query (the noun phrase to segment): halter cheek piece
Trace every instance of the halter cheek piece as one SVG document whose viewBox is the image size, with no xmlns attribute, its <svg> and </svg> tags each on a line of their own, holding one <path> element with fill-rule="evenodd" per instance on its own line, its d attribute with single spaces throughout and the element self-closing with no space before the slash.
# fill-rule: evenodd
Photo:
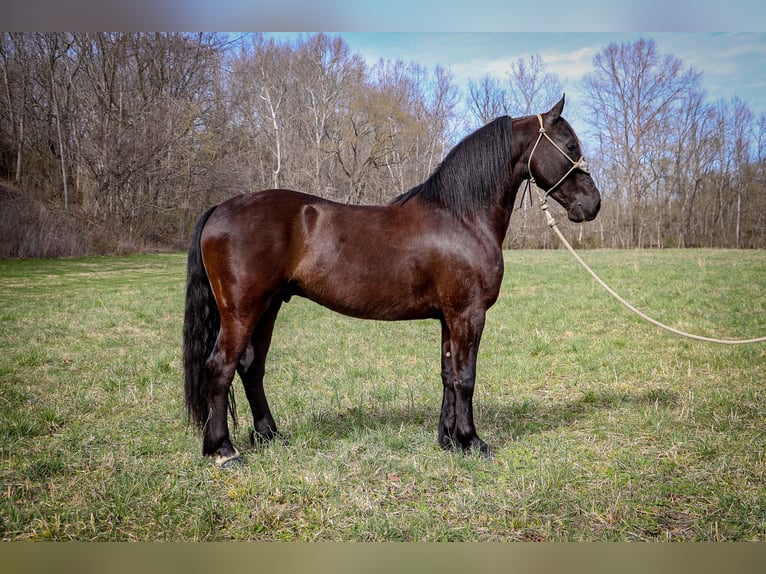
<svg viewBox="0 0 766 574">
<path fill-rule="evenodd" d="M 527 165 L 530 177 L 528 182 L 540 189 L 536 182 L 535 178 L 532 173 L 531 164 L 532 157 L 538 145 L 544 136 L 572 165 L 571 168 L 551 187 L 544 194 L 546 198 L 575 170 L 579 170 L 587 174 L 590 174 L 586 160 L 582 155 L 579 160 L 575 161 L 570 158 L 550 137 L 543 126 L 543 120 L 541 115 L 536 114 L 540 125 L 538 137 L 529 156 Z"/>
</svg>

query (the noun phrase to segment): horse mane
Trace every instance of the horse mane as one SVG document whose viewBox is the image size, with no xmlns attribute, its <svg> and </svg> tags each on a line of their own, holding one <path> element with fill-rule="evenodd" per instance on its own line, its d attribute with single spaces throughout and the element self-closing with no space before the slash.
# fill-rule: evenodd
<svg viewBox="0 0 766 574">
<path fill-rule="evenodd" d="M 416 197 L 426 202 L 435 204 L 446 209 L 457 217 L 475 215 L 503 193 L 510 182 L 512 168 L 511 164 L 512 150 L 512 119 L 508 116 L 501 116 L 481 127 L 456 144 L 427 180 L 394 199 L 390 204 L 403 204 Z"/>
</svg>

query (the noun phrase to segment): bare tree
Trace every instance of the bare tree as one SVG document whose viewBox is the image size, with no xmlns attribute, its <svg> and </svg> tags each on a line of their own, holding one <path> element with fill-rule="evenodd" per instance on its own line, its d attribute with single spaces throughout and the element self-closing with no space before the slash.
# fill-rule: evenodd
<svg viewBox="0 0 766 574">
<path fill-rule="evenodd" d="M 496 77 L 486 73 L 477 79 L 470 78 L 468 84 L 468 107 L 471 114 L 482 126 L 501 115 L 508 114 L 510 106 L 508 92 L 504 84 Z"/>
<path fill-rule="evenodd" d="M 374 102 L 380 108 L 381 128 L 388 142 L 388 151 L 383 164 L 389 177 L 385 181 L 381 181 L 379 192 L 369 199 L 373 201 L 383 202 L 409 189 L 419 177 L 419 152 L 426 137 L 417 116 L 422 103 L 420 96 L 421 80 L 424 76 L 422 68 L 412 63 L 406 64 L 401 61 L 381 60 L 371 68 L 367 76 L 367 89 L 375 91 Z"/>
<path fill-rule="evenodd" d="M 345 191 L 340 198 L 347 203 L 363 203 L 368 192 L 380 182 L 378 176 L 382 170 L 387 170 L 387 163 L 393 152 L 393 141 L 390 135 L 390 107 L 383 94 L 368 90 L 364 90 L 357 93 L 351 100 L 345 116 L 339 125 L 335 142 L 335 157 L 345 178 Z"/>
<path fill-rule="evenodd" d="M 751 128 L 753 121 L 752 111 L 738 98 L 734 98 L 730 105 L 720 100 L 716 106 L 715 159 L 715 171 L 713 175 L 712 197 L 707 198 L 706 206 L 710 215 L 706 225 L 709 244 L 727 244 L 737 247 L 741 245 L 742 231 L 742 199 L 753 175 L 751 165 L 753 142 Z"/>
<path fill-rule="evenodd" d="M 0 178 L 14 182 L 18 191 L 5 194 L 6 200 L 30 197 L 53 208 L 42 221 L 66 211 L 65 220 L 82 223 L 55 229 L 103 228 L 110 241 L 156 242 L 183 246 L 191 223 L 205 206 L 244 191 L 279 186 L 305 190 L 329 198 L 358 203 L 383 203 L 427 178 L 465 127 L 506 113 L 529 114 L 546 108 L 564 92 L 556 75 L 547 73 L 540 55 L 516 60 L 503 80 L 486 75 L 470 81 L 461 114 L 458 90 L 450 70 L 384 60 L 369 66 L 340 39 L 322 33 L 286 42 L 259 34 L 246 34 L 234 41 L 217 34 L 161 33 L 75 33 L 0 33 Z M 659 55 L 651 39 L 621 45 L 611 44 L 594 58 L 594 70 L 584 81 L 596 149 L 588 152 L 605 199 L 597 224 L 578 228 L 576 242 L 612 247 L 697 246 L 763 247 L 766 243 L 766 118 L 756 118 L 742 100 L 709 103 L 699 85 L 699 74 L 674 57 Z M 546 247 L 550 243 L 538 213 L 524 205 L 517 212 L 506 243 L 518 247 Z M 68 248 L 51 253 L 76 253 Z"/>
<path fill-rule="evenodd" d="M 310 38 L 296 49 L 296 93 L 298 101 L 295 113 L 300 134 L 305 134 L 306 143 L 301 145 L 306 151 L 295 153 L 296 159 L 300 158 L 296 169 L 308 175 L 306 186 L 319 194 L 328 193 L 330 184 L 328 177 L 331 171 L 333 132 L 337 131 L 337 119 L 340 111 L 347 107 L 354 91 L 362 88 L 364 81 L 364 63 L 360 57 L 351 54 L 348 45 L 339 37 L 332 38 L 326 34 L 320 33 Z"/>
<path fill-rule="evenodd" d="M 25 130 L 25 122 L 27 115 L 27 107 L 30 97 L 30 73 L 26 67 L 33 59 L 31 54 L 30 39 L 26 33 L 2 33 L 0 44 L 0 66 L 2 66 L 3 86 L 2 100 L 0 100 L 0 135 L 2 143 L 1 152 L 4 148 L 12 151 L 7 156 L 4 152 L 0 158 L 6 171 L 17 185 L 22 184 L 26 135 Z M 9 162 L 5 157 L 12 158 Z"/>
<path fill-rule="evenodd" d="M 541 55 L 532 55 L 525 59 L 520 58 L 512 64 L 508 75 L 510 86 L 510 109 L 514 115 L 522 116 L 529 115 L 543 109 L 548 109 L 552 103 L 559 99 L 564 91 L 557 75 L 545 71 L 545 65 Z"/>
<path fill-rule="evenodd" d="M 430 135 L 430 140 L 428 150 L 427 172 L 430 173 L 446 154 L 450 146 L 454 141 L 455 132 L 454 127 L 455 113 L 459 95 L 452 72 L 438 65 L 433 74 L 433 80 L 427 87 L 424 99 L 425 125 Z"/>
<path fill-rule="evenodd" d="M 712 173 L 715 156 L 715 113 L 713 108 L 704 101 L 704 93 L 698 89 L 691 89 L 680 104 L 673 137 L 669 141 L 670 160 L 669 165 L 668 193 L 675 206 L 677 246 L 683 247 L 696 244 L 698 231 L 695 226 L 694 213 L 695 203 L 702 188 L 704 181 Z"/>
<path fill-rule="evenodd" d="M 660 57 L 652 40 L 640 39 L 632 44 L 612 44 L 594 57 L 595 71 L 587 75 L 584 81 L 585 92 L 590 99 L 590 120 L 599 134 L 599 149 L 604 159 L 612 165 L 616 177 L 615 188 L 624 190 L 625 195 L 622 199 L 627 210 L 628 236 L 628 247 L 640 247 L 644 245 L 644 222 L 648 221 L 648 202 L 657 185 L 670 134 L 675 130 L 679 104 L 690 90 L 697 88 L 699 73 L 690 68 L 685 70 L 680 59 L 670 55 Z"/>
</svg>

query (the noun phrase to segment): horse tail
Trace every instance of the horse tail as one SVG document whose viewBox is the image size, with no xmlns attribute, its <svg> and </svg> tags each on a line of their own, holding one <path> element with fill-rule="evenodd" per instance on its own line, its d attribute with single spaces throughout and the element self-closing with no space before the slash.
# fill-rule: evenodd
<svg viewBox="0 0 766 574">
<path fill-rule="evenodd" d="M 200 218 L 193 231 L 188 255 L 185 309 L 183 331 L 184 398 L 187 411 L 187 421 L 202 430 L 208 421 L 209 415 L 208 397 L 209 393 L 209 372 L 206 366 L 206 362 L 213 350 L 220 328 L 220 315 L 203 261 L 200 242 L 202 231 L 211 214 L 215 210 L 215 206 L 206 211 Z M 229 411 L 233 411 L 234 407 L 230 391 Z"/>
</svg>

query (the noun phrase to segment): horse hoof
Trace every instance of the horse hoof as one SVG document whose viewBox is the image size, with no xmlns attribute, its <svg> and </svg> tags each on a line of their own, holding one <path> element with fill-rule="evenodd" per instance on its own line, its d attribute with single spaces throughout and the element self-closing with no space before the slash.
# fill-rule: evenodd
<svg viewBox="0 0 766 574">
<path fill-rule="evenodd" d="M 215 461 L 217 465 L 221 468 L 230 468 L 238 465 L 244 462 L 239 452 L 235 448 L 233 454 L 225 456 L 218 454 L 215 457 Z"/>
<path fill-rule="evenodd" d="M 458 442 L 446 435 L 439 437 L 439 443 L 442 449 L 461 452 L 465 454 L 478 453 L 481 457 L 487 460 L 494 460 L 494 454 L 486 442 L 478 437 L 476 437 L 468 442 L 468 444 Z"/>
</svg>

